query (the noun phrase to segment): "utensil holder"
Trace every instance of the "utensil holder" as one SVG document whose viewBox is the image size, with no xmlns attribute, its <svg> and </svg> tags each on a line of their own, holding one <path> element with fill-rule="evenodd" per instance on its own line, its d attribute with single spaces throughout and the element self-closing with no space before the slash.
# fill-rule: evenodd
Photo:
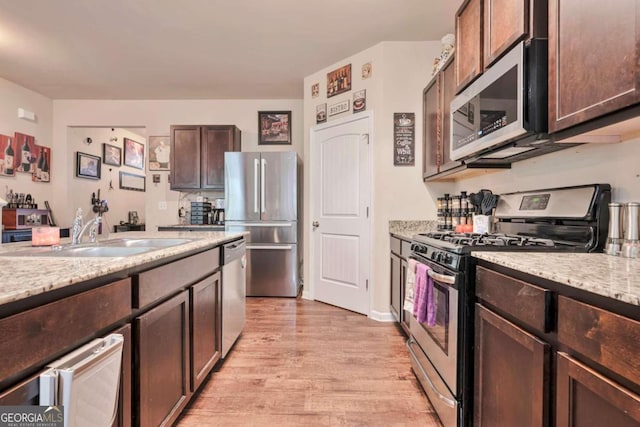
<svg viewBox="0 0 640 427">
<path fill-rule="evenodd" d="M 490 233 L 494 233 L 494 217 L 491 215 L 473 215 L 473 232 L 481 234 Z"/>
</svg>

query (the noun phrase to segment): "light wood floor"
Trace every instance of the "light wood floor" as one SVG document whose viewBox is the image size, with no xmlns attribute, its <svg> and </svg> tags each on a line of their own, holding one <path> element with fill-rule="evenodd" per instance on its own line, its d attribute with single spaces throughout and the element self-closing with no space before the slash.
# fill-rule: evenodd
<svg viewBox="0 0 640 427">
<path fill-rule="evenodd" d="M 211 375 L 201 392 L 186 410 L 178 425 L 182 427 L 203 426 L 441 426 L 413 374 L 404 344 L 405 338 L 395 325 L 373 321 L 364 316 L 321 303 L 298 299 L 262 298 L 248 298 L 246 326 L 240 338 L 218 370 Z"/>
</svg>

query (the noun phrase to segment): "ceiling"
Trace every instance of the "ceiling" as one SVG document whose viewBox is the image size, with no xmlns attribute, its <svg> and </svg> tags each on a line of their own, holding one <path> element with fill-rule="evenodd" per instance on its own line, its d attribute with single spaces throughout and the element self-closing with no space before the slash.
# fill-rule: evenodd
<svg viewBox="0 0 640 427">
<path fill-rule="evenodd" d="M 54 99 L 302 99 L 304 77 L 382 41 L 408 41 L 439 40 L 444 34 L 453 30 L 454 14 L 460 2 L 449 0 L 129 0 L 2 0 L 0 4 L 0 77 L 11 81 Z"/>
</svg>

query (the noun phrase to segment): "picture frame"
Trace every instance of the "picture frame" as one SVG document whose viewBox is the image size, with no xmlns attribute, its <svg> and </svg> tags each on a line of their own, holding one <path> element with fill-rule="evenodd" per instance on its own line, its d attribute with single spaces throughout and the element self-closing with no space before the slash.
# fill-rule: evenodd
<svg viewBox="0 0 640 427">
<path fill-rule="evenodd" d="M 316 124 L 325 123 L 327 120 L 327 103 L 323 103 L 316 106 Z"/>
<path fill-rule="evenodd" d="M 143 192 L 146 191 L 146 181 L 144 175 L 138 175 L 131 173 L 120 171 L 119 174 L 119 188 L 126 190 L 139 191 Z"/>
<path fill-rule="evenodd" d="M 141 143 L 128 138 L 124 138 L 124 165 L 138 169 L 144 169 L 144 144 Z"/>
<path fill-rule="evenodd" d="M 12 136 L 6 135 L 0 135 L 0 175 L 5 176 L 14 176 L 16 171 L 17 149 L 16 143 L 16 139 Z"/>
<path fill-rule="evenodd" d="M 351 90 L 351 82 L 352 78 L 351 69 L 351 64 L 349 64 L 327 73 L 327 98 L 329 98 L 337 95 Z"/>
<path fill-rule="evenodd" d="M 14 136 L 16 147 L 16 159 L 14 159 L 17 172 L 32 173 L 35 171 L 35 167 L 36 157 L 34 156 L 35 146 L 35 137 L 30 135 L 25 134 L 15 131 Z"/>
<path fill-rule="evenodd" d="M 122 153 L 121 148 L 103 142 L 102 147 L 102 157 L 103 163 L 107 165 L 120 166 L 122 163 L 121 159 Z"/>
<path fill-rule="evenodd" d="M 353 112 L 354 114 L 366 110 L 366 89 L 363 89 L 358 91 L 354 91 L 353 96 Z"/>
<path fill-rule="evenodd" d="M 101 176 L 101 158 L 90 154 L 80 152 L 76 152 L 76 177 L 90 179 L 99 180 Z"/>
<path fill-rule="evenodd" d="M 170 136 L 148 136 L 148 171 L 166 171 L 170 170 Z"/>
<path fill-rule="evenodd" d="M 292 143 L 291 130 L 291 111 L 258 111 L 258 124 L 259 134 L 258 145 L 284 145 Z"/>
<path fill-rule="evenodd" d="M 34 158 L 37 159 L 35 169 L 32 173 L 32 182 L 43 182 L 45 183 L 50 182 L 51 178 L 50 171 L 51 173 L 51 147 L 41 146 L 36 144 L 34 148 Z"/>
</svg>

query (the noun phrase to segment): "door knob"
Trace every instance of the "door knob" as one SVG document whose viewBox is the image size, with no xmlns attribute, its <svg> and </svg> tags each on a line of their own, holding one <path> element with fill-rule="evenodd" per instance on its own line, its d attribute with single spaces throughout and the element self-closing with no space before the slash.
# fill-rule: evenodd
<svg viewBox="0 0 640 427">
<path fill-rule="evenodd" d="M 313 221 L 312 225 L 314 229 L 318 227 L 319 227 L 319 222 L 317 221 Z"/>
</svg>

